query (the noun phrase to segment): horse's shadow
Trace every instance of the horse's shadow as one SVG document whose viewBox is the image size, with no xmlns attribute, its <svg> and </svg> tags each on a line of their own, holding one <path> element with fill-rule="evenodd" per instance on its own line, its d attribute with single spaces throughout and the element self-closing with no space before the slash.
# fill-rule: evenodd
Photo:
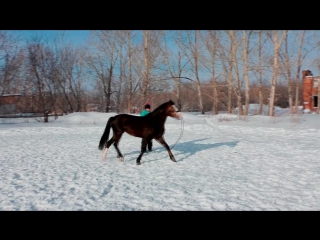
<svg viewBox="0 0 320 240">
<path fill-rule="evenodd" d="M 185 156 L 182 158 L 175 157 L 178 162 L 183 160 L 193 155 L 197 152 L 209 149 L 217 148 L 223 146 L 227 146 L 233 148 L 237 145 L 239 141 L 226 142 L 212 143 L 198 143 L 201 141 L 208 140 L 206 139 L 211 139 L 211 137 L 207 138 L 204 138 L 178 144 L 173 147 L 172 151 L 178 151 Z M 174 154 L 175 156 L 180 154 L 174 153 Z"/>
<path fill-rule="evenodd" d="M 177 162 L 182 161 L 188 157 L 192 156 L 193 155 L 197 152 L 222 146 L 227 146 L 232 148 L 236 146 L 237 145 L 239 141 L 226 142 L 212 143 L 197 143 L 208 139 L 211 139 L 211 137 L 208 138 L 206 138 L 194 140 L 186 142 L 178 143 L 174 146 L 171 151 L 172 151 L 177 161 Z M 167 154 L 167 150 L 162 146 L 158 146 L 160 147 L 155 147 L 151 153 L 145 153 L 142 158 L 142 159 L 146 156 L 153 153 L 164 152 Z M 140 151 L 130 151 L 132 152 L 127 152 L 126 155 L 132 157 L 133 154 L 137 154 L 137 157 L 140 153 Z M 185 155 L 184 156 L 183 158 L 178 158 L 177 156 L 181 154 Z M 154 161 L 162 160 L 163 158 L 159 159 L 155 159 Z M 172 146 L 169 145 L 170 149 Z M 170 161 L 169 157 L 168 155 L 168 158 Z M 178 151 L 179 153 L 176 152 Z M 135 157 L 134 160 L 136 159 Z"/>
</svg>

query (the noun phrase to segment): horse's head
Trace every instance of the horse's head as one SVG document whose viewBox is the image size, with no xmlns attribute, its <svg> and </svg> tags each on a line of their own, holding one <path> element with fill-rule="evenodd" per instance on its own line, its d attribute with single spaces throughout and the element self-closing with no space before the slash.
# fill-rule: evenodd
<svg viewBox="0 0 320 240">
<path fill-rule="evenodd" d="M 182 118 L 182 116 L 177 107 L 175 106 L 173 101 L 171 100 L 170 99 L 167 103 L 167 115 L 173 118 L 175 118 L 179 120 L 183 119 Z"/>
</svg>

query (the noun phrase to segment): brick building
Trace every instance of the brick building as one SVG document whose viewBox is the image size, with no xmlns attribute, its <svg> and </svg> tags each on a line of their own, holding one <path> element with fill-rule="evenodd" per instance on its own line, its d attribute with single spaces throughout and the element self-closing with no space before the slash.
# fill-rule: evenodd
<svg viewBox="0 0 320 240">
<path fill-rule="evenodd" d="M 5 94 L 1 96 L 0 97 L 0 114 L 12 114 L 21 112 L 22 102 L 22 95 L 20 94 Z"/>
<path fill-rule="evenodd" d="M 309 70 L 303 70 L 302 73 L 303 83 L 302 87 L 303 95 L 303 109 L 304 113 L 315 113 L 318 107 L 318 88 L 320 80 L 320 76 L 313 76 L 312 72 Z"/>
</svg>

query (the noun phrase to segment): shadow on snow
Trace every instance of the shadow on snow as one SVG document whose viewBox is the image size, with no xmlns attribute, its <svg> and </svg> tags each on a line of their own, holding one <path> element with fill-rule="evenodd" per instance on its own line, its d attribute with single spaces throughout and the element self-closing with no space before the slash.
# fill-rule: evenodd
<svg viewBox="0 0 320 240">
<path fill-rule="evenodd" d="M 205 140 L 212 139 L 210 136 L 210 138 L 206 138 L 194 140 L 186 142 L 177 143 L 172 149 L 172 151 L 177 151 L 180 153 L 175 153 L 177 156 L 177 162 L 183 161 L 185 159 L 191 156 L 200 151 L 205 150 L 216 148 L 223 146 L 227 146 L 228 147 L 233 148 L 237 145 L 239 141 L 226 142 L 212 143 L 198 143 Z M 139 155 L 140 151 L 132 151 L 130 152 L 124 153 L 126 158 L 125 161 L 137 160 L 135 158 Z M 149 158 L 149 161 L 153 153 L 157 153 L 162 152 L 167 153 L 164 147 L 160 146 L 153 149 L 153 152 L 149 153 L 145 153 L 144 156 Z M 159 158 L 150 161 L 154 161 L 163 160 L 163 157 Z M 179 154 L 181 156 L 182 153 L 184 158 L 179 158 Z M 169 161 L 171 160 L 166 156 L 165 158 Z M 173 145 L 169 145 L 170 149 Z M 146 159 L 143 161 L 146 162 Z"/>
<path fill-rule="evenodd" d="M 223 146 L 227 146 L 228 147 L 233 148 L 237 145 L 239 141 L 226 142 L 212 143 L 202 143 L 200 142 L 212 138 L 202 138 L 204 139 L 199 139 L 187 142 L 179 143 L 175 146 L 173 148 L 174 151 L 179 151 L 180 153 L 178 156 L 176 153 L 177 157 L 177 162 L 181 161 L 193 155 L 198 152 L 205 150 L 216 148 Z M 183 159 L 179 158 L 180 154 L 187 155 L 182 158 Z"/>
</svg>

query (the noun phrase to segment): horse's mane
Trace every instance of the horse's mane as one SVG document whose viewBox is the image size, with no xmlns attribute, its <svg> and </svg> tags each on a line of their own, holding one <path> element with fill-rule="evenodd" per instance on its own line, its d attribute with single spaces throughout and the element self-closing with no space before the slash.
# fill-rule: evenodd
<svg viewBox="0 0 320 240">
<path fill-rule="evenodd" d="M 168 106 L 171 106 L 175 104 L 172 100 L 170 100 L 160 105 L 155 109 L 151 112 L 155 112 L 153 113 L 161 111 L 165 110 Z"/>
</svg>

